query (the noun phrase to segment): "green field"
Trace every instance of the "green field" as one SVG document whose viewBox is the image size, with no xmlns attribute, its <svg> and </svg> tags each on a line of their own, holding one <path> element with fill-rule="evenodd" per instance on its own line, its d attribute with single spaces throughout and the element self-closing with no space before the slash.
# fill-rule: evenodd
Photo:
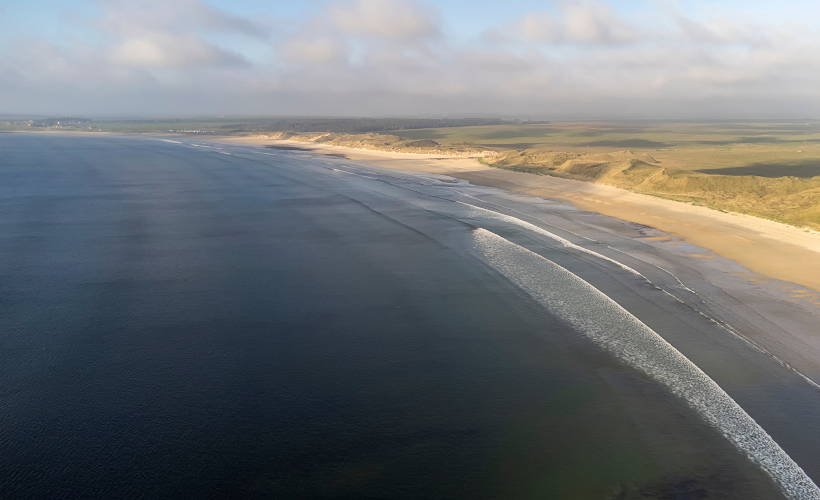
<svg viewBox="0 0 820 500">
<path fill-rule="evenodd" d="M 753 175 L 773 178 L 787 176 L 806 178 L 820 175 L 820 121 L 801 122 L 670 123 L 656 122 L 621 123 L 555 123 L 549 124 L 423 129 L 398 132 L 399 136 L 406 139 L 432 139 L 443 145 L 470 144 L 501 152 L 512 150 L 545 150 L 585 154 L 608 153 L 626 150 L 650 155 L 666 168 L 732 175 Z"/>
</svg>

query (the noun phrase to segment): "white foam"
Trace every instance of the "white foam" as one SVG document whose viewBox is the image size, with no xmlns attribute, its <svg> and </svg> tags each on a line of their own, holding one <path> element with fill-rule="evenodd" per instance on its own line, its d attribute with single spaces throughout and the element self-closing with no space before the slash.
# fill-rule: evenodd
<svg viewBox="0 0 820 500">
<path fill-rule="evenodd" d="M 458 201 L 455 202 L 466 206 L 476 211 L 474 214 L 468 214 L 468 216 L 479 218 L 489 219 L 516 225 L 527 229 L 554 240 L 558 242 L 565 247 L 580 251 L 591 255 L 614 264 L 623 269 L 637 276 L 649 281 L 645 276 L 636 270 L 618 261 L 601 254 L 575 244 L 555 234 L 545 230 L 535 225 L 514 217 L 506 215 L 462 202 Z"/>
<path fill-rule="evenodd" d="M 645 373 L 683 399 L 709 423 L 717 429 L 751 460 L 770 476 L 790 499 L 820 499 L 820 490 L 805 473 L 781 448 L 740 406 L 707 375 L 655 332 L 608 297 L 585 281 L 549 260 L 488 231 L 480 228 L 473 231 L 474 248 L 483 259 L 555 314 L 570 323 L 596 343 L 633 367 Z"/>
</svg>

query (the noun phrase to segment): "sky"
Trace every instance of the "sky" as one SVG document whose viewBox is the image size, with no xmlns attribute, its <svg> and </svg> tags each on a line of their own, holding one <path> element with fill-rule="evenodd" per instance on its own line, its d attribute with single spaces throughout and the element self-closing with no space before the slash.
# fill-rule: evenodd
<svg viewBox="0 0 820 500">
<path fill-rule="evenodd" d="M 125 116 L 270 115 L 373 116 L 498 116 L 545 119 L 653 118 L 690 119 L 820 118 L 820 5 L 819 1 L 547 0 L 468 1 L 464 0 L 1 0 L 0 5 L 0 114 Z"/>
</svg>

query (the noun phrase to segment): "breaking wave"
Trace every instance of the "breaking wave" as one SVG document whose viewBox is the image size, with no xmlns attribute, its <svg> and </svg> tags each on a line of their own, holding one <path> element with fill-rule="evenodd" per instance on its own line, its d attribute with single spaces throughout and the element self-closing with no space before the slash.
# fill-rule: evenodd
<svg viewBox="0 0 820 500">
<path fill-rule="evenodd" d="M 460 217 L 501 222 L 518 226 L 534 232 L 540 235 L 545 236 L 559 243 L 566 248 L 568 248 L 588 254 L 611 263 L 622 269 L 627 271 L 641 278 L 646 279 L 644 275 L 638 271 L 616 260 L 599 253 L 573 243 L 566 239 L 535 225 L 515 217 L 503 214 L 462 202 L 455 202 L 458 204 L 466 207 Z"/>
<path fill-rule="evenodd" d="M 607 296 L 579 277 L 549 260 L 479 227 L 472 232 L 474 249 L 484 261 L 500 272 L 553 313 L 567 321 L 589 337 L 593 341 L 631 366 L 645 373 L 668 388 L 696 411 L 775 481 L 787 497 L 793 499 L 820 499 L 820 490 L 805 473 L 743 409 L 704 372 L 651 329 Z"/>
</svg>

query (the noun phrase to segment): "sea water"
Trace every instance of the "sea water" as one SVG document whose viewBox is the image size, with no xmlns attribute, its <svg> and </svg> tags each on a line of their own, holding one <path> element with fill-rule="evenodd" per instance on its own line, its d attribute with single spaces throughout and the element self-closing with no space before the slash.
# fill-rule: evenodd
<svg viewBox="0 0 820 500">
<path fill-rule="evenodd" d="M 142 137 L 0 134 L 0 497 L 55 497 L 598 498 L 701 498 L 706 495 L 740 498 L 812 498 L 816 489 L 799 464 L 711 378 L 654 331 L 566 267 L 593 258 L 640 281 L 642 273 L 545 234 L 539 256 L 505 239 L 536 232 L 517 219 L 466 203 L 450 190 L 407 175 L 386 176 L 340 160 L 301 153 Z M 704 411 L 690 394 L 705 387 L 712 391 L 704 401 L 731 405 L 729 414 Z M 633 328 L 626 353 L 609 342 L 626 331 Z M 595 310 L 621 311 L 621 323 Z"/>
</svg>

